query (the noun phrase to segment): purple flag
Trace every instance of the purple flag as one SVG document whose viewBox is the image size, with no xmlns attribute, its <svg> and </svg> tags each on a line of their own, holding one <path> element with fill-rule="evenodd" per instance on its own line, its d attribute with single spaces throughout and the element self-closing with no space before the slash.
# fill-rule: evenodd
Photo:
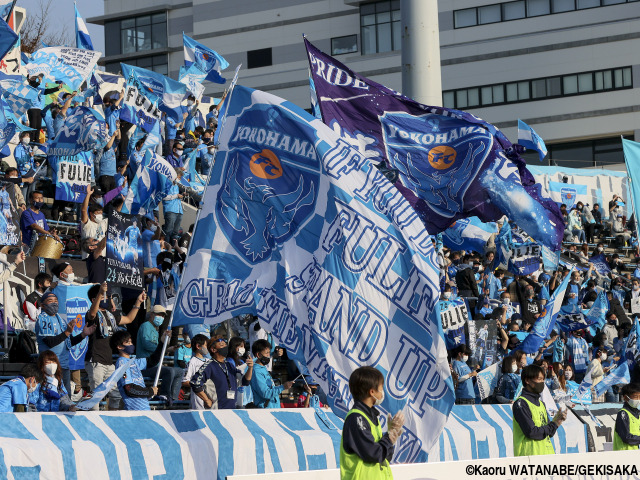
<svg viewBox="0 0 640 480">
<path fill-rule="evenodd" d="M 519 155 L 520 151 L 494 126 L 467 112 L 420 104 L 401 94 L 359 75 L 332 57 L 321 52 L 305 39 L 311 73 L 323 121 L 359 150 L 362 155 L 378 164 L 380 168 L 409 201 L 432 234 L 444 231 L 457 219 L 477 216 L 484 222 L 496 221 L 505 214 L 536 240 L 555 250 L 560 249 L 564 226 L 558 206 L 549 198 L 543 196 L 541 190 Z"/>
</svg>

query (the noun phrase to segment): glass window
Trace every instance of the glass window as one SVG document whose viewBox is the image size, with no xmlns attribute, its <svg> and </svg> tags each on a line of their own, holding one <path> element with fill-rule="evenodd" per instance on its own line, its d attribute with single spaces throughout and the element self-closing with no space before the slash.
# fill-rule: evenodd
<svg viewBox="0 0 640 480">
<path fill-rule="evenodd" d="M 385 52 L 392 51 L 391 23 L 377 24 L 378 52 L 380 53 Z"/>
<path fill-rule="evenodd" d="M 401 38 L 401 22 L 399 21 L 394 21 L 393 23 L 392 21 L 393 41 L 393 50 L 401 50 L 402 39 Z"/>
<path fill-rule="evenodd" d="M 472 26 L 477 25 L 476 8 L 467 9 L 454 11 L 454 24 L 455 28 L 460 28 Z"/>
<path fill-rule="evenodd" d="M 493 100 L 493 89 L 490 85 L 486 87 L 482 87 L 481 90 L 481 101 L 482 105 L 490 105 L 494 103 Z"/>
<path fill-rule="evenodd" d="M 151 24 L 151 16 L 145 15 L 146 16 L 136 17 L 136 26 L 140 26 L 149 25 Z"/>
<path fill-rule="evenodd" d="M 151 40 L 151 25 L 150 24 L 143 26 L 137 26 L 136 31 L 136 45 L 138 51 L 143 50 L 150 50 L 152 45 Z"/>
<path fill-rule="evenodd" d="M 336 55 L 357 52 L 357 35 L 352 35 L 333 38 L 331 40 L 331 47 L 332 55 Z"/>
<path fill-rule="evenodd" d="M 383 52 L 400 49 L 401 45 L 400 9 L 400 5 L 399 1 L 392 1 L 387 0 L 360 5 L 361 31 L 362 54 L 367 54 Z"/>
<path fill-rule="evenodd" d="M 624 68 L 623 71 L 623 86 L 626 87 L 631 87 L 632 85 L 632 72 L 631 68 Z"/>
<path fill-rule="evenodd" d="M 456 108 L 460 109 L 462 108 L 466 108 L 468 105 L 467 96 L 467 92 L 466 88 L 461 90 L 457 90 L 456 93 Z"/>
<path fill-rule="evenodd" d="M 580 9 L 585 9 L 589 8 L 598 7 L 600 6 L 600 0 L 577 0 L 577 8 Z"/>
<path fill-rule="evenodd" d="M 480 105 L 480 99 L 479 88 L 471 88 L 467 90 L 467 102 L 469 107 L 478 106 Z"/>
<path fill-rule="evenodd" d="M 624 3 L 627 1 L 625 0 L 603 0 L 603 5 L 610 5 Z"/>
<path fill-rule="evenodd" d="M 127 28 L 123 26 L 121 32 L 121 53 L 132 53 L 136 51 L 136 34 L 135 27 Z M 124 25 L 124 22 L 121 23 Z"/>
<path fill-rule="evenodd" d="M 532 98 L 543 98 L 547 96 L 546 87 L 546 82 L 544 78 L 539 80 L 533 80 L 531 83 L 531 90 Z"/>
<path fill-rule="evenodd" d="M 502 17 L 504 21 L 513 20 L 523 18 L 526 16 L 525 9 L 525 0 L 515 1 L 502 4 Z"/>
<path fill-rule="evenodd" d="M 121 53 L 120 46 L 120 38 L 121 32 L 120 21 L 116 21 L 112 22 L 105 22 L 105 52 L 106 56 L 114 55 L 118 55 Z"/>
<path fill-rule="evenodd" d="M 558 165 L 577 168 L 593 166 L 593 151 L 592 142 L 588 141 L 586 142 L 576 142 L 549 146 L 549 150 L 550 158 L 556 161 Z"/>
<path fill-rule="evenodd" d="M 614 88 L 621 88 L 624 86 L 624 82 L 623 69 L 616 69 L 613 71 L 614 81 Z"/>
<path fill-rule="evenodd" d="M 562 95 L 562 83 L 560 77 L 553 77 L 555 78 L 550 78 L 546 80 L 546 84 L 547 96 L 551 97 L 558 96 Z"/>
<path fill-rule="evenodd" d="M 455 99 L 454 92 L 450 91 L 446 91 L 448 92 L 443 92 L 443 106 L 446 108 L 455 108 Z"/>
<path fill-rule="evenodd" d="M 530 97 L 529 82 L 527 81 L 523 81 L 525 82 L 518 82 L 518 99 L 521 100 L 528 100 Z"/>
<path fill-rule="evenodd" d="M 152 15 L 151 20 L 153 24 L 158 23 L 165 23 L 166 21 L 166 13 L 165 12 L 161 13 Z"/>
<path fill-rule="evenodd" d="M 506 101 L 509 102 L 514 102 L 518 101 L 518 84 L 516 83 L 510 83 L 506 84 Z"/>
<path fill-rule="evenodd" d="M 272 65 L 272 48 L 266 48 L 264 49 L 255 50 L 247 52 L 247 69 L 258 68 Z"/>
<path fill-rule="evenodd" d="M 492 87 L 493 89 L 493 99 L 494 103 L 504 103 L 505 100 L 504 95 L 504 86 L 502 85 L 496 85 Z"/>
<path fill-rule="evenodd" d="M 563 94 L 565 95 L 576 94 L 578 91 L 578 84 L 577 75 L 572 75 L 568 76 L 563 76 Z"/>
<path fill-rule="evenodd" d="M 376 42 L 376 29 L 375 24 L 371 26 L 366 26 L 361 28 L 362 50 L 362 54 L 367 54 L 376 53 L 377 49 Z"/>
<path fill-rule="evenodd" d="M 575 10 L 575 0 L 552 0 L 552 13 L 558 13 L 565 12 Z"/>
<path fill-rule="evenodd" d="M 162 48 L 168 45 L 167 38 L 167 30 L 166 23 L 152 24 L 152 48 Z"/>
<path fill-rule="evenodd" d="M 549 0 L 527 0 L 527 16 L 530 17 L 536 16 L 545 15 L 550 13 L 550 5 Z"/>
<path fill-rule="evenodd" d="M 590 92 L 593 91 L 593 75 L 590 73 L 586 73 L 578 75 L 578 88 L 580 93 Z"/>
<path fill-rule="evenodd" d="M 484 6 L 478 8 L 478 24 L 486 24 L 500 22 L 501 20 L 501 6 L 498 4 L 494 5 Z"/>
<path fill-rule="evenodd" d="M 120 29 L 119 42 L 112 42 L 117 45 L 118 53 L 123 54 L 131 53 L 159 48 L 164 48 L 168 46 L 166 23 L 166 13 L 157 13 L 159 14 L 141 16 L 127 19 L 120 21 Z M 106 44 L 109 51 L 114 51 L 113 45 L 107 40 Z"/>
</svg>

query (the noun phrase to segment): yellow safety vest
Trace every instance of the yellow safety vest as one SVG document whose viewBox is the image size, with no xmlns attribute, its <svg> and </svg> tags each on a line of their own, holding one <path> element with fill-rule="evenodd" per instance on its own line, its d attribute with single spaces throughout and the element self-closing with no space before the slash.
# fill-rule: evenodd
<svg viewBox="0 0 640 480">
<path fill-rule="evenodd" d="M 524 456 L 539 455 L 556 454 L 549 436 L 542 440 L 534 440 L 525 436 L 519 424 L 514 417 L 513 422 L 513 436 L 514 456 Z M 540 405 L 536 406 L 525 398 L 521 396 L 517 400 L 522 399 L 528 404 L 534 424 L 537 428 L 549 424 L 548 415 L 544 403 L 540 400 Z"/>
<path fill-rule="evenodd" d="M 639 449 L 640 446 L 636 445 L 630 445 L 626 443 L 622 440 L 614 429 L 614 436 L 613 449 L 614 451 L 621 450 L 630 450 Z M 629 418 L 629 428 L 630 434 L 635 435 L 640 435 L 640 420 L 633 416 L 627 409 L 623 408 L 620 410 L 626 412 Z"/>
<path fill-rule="evenodd" d="M 378 463 L 368 463 L 363 460 L 356 454 L 348 454 L 344 449 L 342 440 L 341 439 L 340 454 L 340 466 L 341 480 L 362 480 L 393 479 L 389 463 L 386 459 L 382 465 Z M 373 423 L 365 413 L 357 409 L 353 409 L 348 413 L 346 418 L 353 413 L 357 413 L 363 416 L 369 423 L 374 440 L 378 443 L 382 438 L 382 429 L 380 424 L 374 425 Z"/>
</svg>

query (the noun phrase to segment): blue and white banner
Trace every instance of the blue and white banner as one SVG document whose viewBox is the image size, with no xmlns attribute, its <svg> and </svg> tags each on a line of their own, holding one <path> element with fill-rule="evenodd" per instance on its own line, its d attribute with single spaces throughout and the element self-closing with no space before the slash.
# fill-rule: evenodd
<svg viewBox="0 0 640 480">
<path fill-rule="evenodd" d="M 515 243 L 510 224 L 505 222 L 501 230 L 496 238 L 496 250 L 495 265 L 505 269 L 512 273 L 519 275 L 527 275 L 539 270 L 542 259 L 542 246 L 532 242 Z"/>
<path fill-rule="evenodd" d="M 587 192 L 588 194 L 588 189 L 586 185 L 572 184 L 560 182 L 549 181 L 549 188 L 551 196 L 557 204 L 565 204 L 568 212 L 576 205 L 579 200 L 586 204 L 589 203 Z"/>
<path fill-rule="evenodd" d="M 141 233 L 138 223 L 138 219 L 133 215 L 114 211 L 108 217 L 108 223 L 106 249 L 106 281 L 112 286 L 123 287 L 133 289 L 144 289 L 143 256 L 141 240 Z"/>
<path fill-rule="evenodd" d="M 502 362 L 498 362 L 478 372 L 476 379 L 479 395 L 482 401 L 483 400 L 492 396 L 496 386 L 502 374 L 501 370 Z"/>
<path fill-rule="evenodd" d="M 5 100 L 0 98 L 0 149 L 4 148 L 12 139 L 16 132 L 16 124 L 9 120 L 11 119 L 7 117 L 6 112 L 9 108 Z"/>
<path fill-rule="evenodd" d="M 145 154 L 143 158 L 142 165 L 148 169 L 159 173 L 168 178 L 171 182 L 175 182 L 177 175 L 176 171 L 172 165 L 167 160 L 150 149 L 146 149 Z"/>
<path fill-rule="evenodd" d="M 143 215 L 151 212 L 157 208 L 163 198 L 167 196 L 173 183 L 171 179 L 164 174 L 141 165 L 138 169 L 134 178 L 129 186 L 129 190 L 123 207 L 122 212 L 137 215 Z"/>
<path fill-rule="evenodd" d="M 171 79 L 161 74 L 142 68 L 121 63 L 121 69 L 124 77 L 129 85 L 134 78 L 137 85 L 142 85 L 146 97 L 153 102 L 157 102 L 160 109 L 178 123 L 183 122 L 181 104 L 186 94 L 186 85 L 180 82 Z"/>
<path fill-rule="evenodd" d="M 91 305 L 88 298 L 88 291 L 94 284 L 80 285 L 66 285 L 62 282 L 58 282 L 53 291 L 57 296 L 59 304 L 59 313 L 65 325 L 72 321 L 74 322 L 74 328 L 71 335 L 73 336 L 81 333 L 85 325 L 85 315 Z M 69 351 L 69 368 L 72 370 L 79 370 L 84 369 L 85 360 L 85 356 L 88 346 L 88 338 L 86 338 L 76 345 L 72 346 L 68 337 L 65 342 Z"/>
<path fill-rule="evenodd" d="M 179 77 L 179 81 L 185 84 L 189 92 L 191 92 L 197 100 L 201 99 L 205 89 L 202 83 L 205 79 L 206 73 L 202 72 L 197 66 L 191 64 L 191 67 L 187 68 L 183 66 L 180 67 Z"/>
<path fill-rule="evenodd" d="M 221 76 L 221 72 L 229 66 L 229 63 L 219 54 L 213 50 L 194 40 L 183 33 L 184 53 L 185 66 L 190 67 L 194 65 L 205 74 L 207 80 L 216 83 L 223 84 L 227 81 Z"/>
<path fill-rule="evenodd" d="M 136 81 L 135 77 L 128 80 L 124 95 L 122 110 L 119 117 L 140 127 L 146 132 L 150 132 L 161 118 L 161 112 L 157 104 L 157 99 L 155 102 L 149 99 L 145 93 L 145 89 Z"/>
<path fill-rule="evenodd" d="M 601 329 L 606 323 L 606 314 L 609 310 L 610 306 L 606 292 L 603 290 L 598 293 L 598 297 L 594 302 L 591 308 L 587 311 L 583 311 L 586 323 L 590 325 L 591 334 L 595 336 L 597 329 Z"/>
<path fill-rule="evenodd" d="M 528 336 L 521 342 L 517 349 L 529 354 L 537 352 L 540 347 L 549 336 L 556 322 L 556 319 L 561 309 L 564 298 L 571 274 L 570 272 L 555 290 L 551 296 L 537 320 L 531 329 Z"/>
<path fill-rule="evenodd" d="M 18 117 L 22 116 L 28 110 L 32 108 L 40 108 L 40 91 L 37 89 L 25 84 L 21 81 L 9 80 L 0 80 L 0 86 L 2 89 L 2 96 L 13 113 Z"/>
<path fill-rule="evenodd" d="M 5 56 L 15 47 L 18 42 L 19 38 L 18 34 L 9 26 L 5 20 L 7 19 L 7 16 L 3 16 L 0 20 L 0 60 L 4 59 Z M 4 8 L 0 7 L 3 12 L 6 6 Z M 9 6 L 9 11 L 10 13 L 11 6 Z"/>
<path fill-rule="evenodd" d="M 135 360 L 134 358 L 130 358 L 129 360 L 123 363 L 102 383 L 94 389 L 90 397 L 82 400 L 76 406 L 77 409 L 86 411 L 90 410 L 101 402 L 104 397 L 114 388 L 116 387 L 117 383 L 122 377 Z"/>
<path fill-rule="evenodd" d="M 497 223 L 493 222 L 484 223 L 477 217 L 469 217 L 457 220 L 448 228 L 443 233 L 443 241 L 444 245 L 452 250 L 457 251 L 463 250 L 468 251 L 473 251 L 484 254 L 486 244 L 492 234 L 498 233 Z"/>
<path fill-rule="evenodd" d="M 638 216 L 637 212 L 640 207 L 640 177 L 639 172 L 640 168 L 640 143 L 628 140 L 622 138 L 623 151 L 628 174 L 631 181 L 631 194 L 634 207 L 636 211 L 636 219 Z M 637 220 L 636 221 L 636 233 L 640 232 Z"/>
<path fill-rule="evenodd" d="M 608 275 L 611 271 L 610 266 L 604 254 L 600 254 L 594 256 L 589 259 L 589 262 L 593 264 L 598 273 L 602 275 Z"/>
<path fill-rule="evenodd" d="M 253 313 L 292 358 L 303 362 L 327 394 L 328 403 L 336 414 L 344 417 L 352 402 L 347 380 L 355 367 L 373 365 L 385 374 L 383 412 L 405 411 L 405 432 L 396 447 L 395 460 L 403 463 L 423 460 L 444 426 L 454 398 L 441 322 L 431 315 L 439 296 L 439 271 L 431 238 L 410 205 L 376 167 L 321 122 L 288 101 L 238 85 L 227 99 L 227 111 L 218 151 L 195 230 L 174 313 L 174 326 L 197 323 L 214 324 L 237 315 Z"/>
<path fill-rule="evenodd" d="M 640 364 L 640 350 L 638 347 L 638 343 L 640 339 L 640 320 L 636 317 L 626 342 L 625 347 L 624 354 L 619 363 L 625 360 L 629 367 L 629 371 L 633 373 L 635 368 Z"/>
<path fill-rule="evenodd" d="M 25 67 L 31 77 L 42 73 L 48 78 L 54 81 L 58 80 L 62 81 L 73 90 L 78 90 L 83 82 L 88 79 L 102 54 L 96 51 L 82 49 L 56 46 L 58 47 L 47 47 L 37 50 L 32 56 L 29 63 Z"/>
<path fill-rule="evenodd" d="M 87 107 L 80 106 L 73 109 L 73 111 L 67 115 L 63 126 L 57 135 L 52 141 L 48 151 L 48 155 L 62 156 L 73 156 L 83 152 L 87 152 L 104 147 L 108 140 L 108 127 L 104 120 L 104 117 L 97 111 Z"/>
<path fill-rule="evenodd" d="M 94 49 L 87 27 L 77 8 L 77 7 L 74 3 L 75 15 L 75 23 L 76 45 L 78 49 L 94 50 Z"/>
<path fill-rule="evenodd" d="M 591 371 L 588 371 L 580 384 L 578 388 L 575 392 L 571 400 L 574 403 L 585 405 L 592 403 L 591 392 L 591 388 L 593 385 L 593 383 Z"/>
<path fill-rule="evenodd" d="M 522 120 L 518 119 L 518 143 L 524 147 L 531 150 L 537 151 L 541 162 L 543 161 L 548 152 L 545 144 L 541 137 L 528 125 Z"/>
<path fill-rule="evenodd" d="M 50 162 L 56 173 L 56 184 L 55 199 L 69 202 L 80 203 L 84 201 L 88 186 L 92 183 L 93 156 L 93 152 L 80 152 L 79 154 L 72 156 L 55 157 L 55 161 Z M 54 157 L 48 157 L 51 161 Z"/>
<path fill-rule="evenodd" d="M 612 370 L 594 387 L 596 396 L 601 396 L 611 386 L 630 383 L 630 374 L 627 362 L 623 362 Z"/>
<path fill-rule="evenodd" d="M 342 421 L 330 412 L 319 417 L 313 409 L 263 410 L 152 411 L 117 411 L 113 412 L 2 414 L 3 427 L 0 431 L 0 472 L 6 472 L 4 478 L 24 480 L 39 479 L 159 479 L 183 480 L 204 479 L 225 480 L 232 475 L 240 475 L 332 469 L 338 468 Z M 74 453 L 74 448 L 82 448 L 82 454 Z"/>
<path fill-rule="evenodd" d="M 441 300 L 439 303 L 439 311 L 447 350 L 450 350 L 458 346 L 466 343 L 465 330 L 465 325 L 470 319 L 468 308 L 465 299 L 460 297 L 456 297 L 449 300 Z"/>
</svg>

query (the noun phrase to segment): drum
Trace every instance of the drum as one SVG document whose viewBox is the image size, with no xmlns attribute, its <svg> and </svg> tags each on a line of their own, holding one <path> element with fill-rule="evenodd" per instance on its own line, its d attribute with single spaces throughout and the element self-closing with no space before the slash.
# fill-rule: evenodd
<svg viewBox="0 0 640 480">
<path fill-rule="evenodd" d="M 64 247 L 63 243 L 58 241 L 52 235 L 39 235 L 35 245 L 30 253 L 31 256 L 54 259 L 60 259 L 62 255 Z"/>
</svg>

